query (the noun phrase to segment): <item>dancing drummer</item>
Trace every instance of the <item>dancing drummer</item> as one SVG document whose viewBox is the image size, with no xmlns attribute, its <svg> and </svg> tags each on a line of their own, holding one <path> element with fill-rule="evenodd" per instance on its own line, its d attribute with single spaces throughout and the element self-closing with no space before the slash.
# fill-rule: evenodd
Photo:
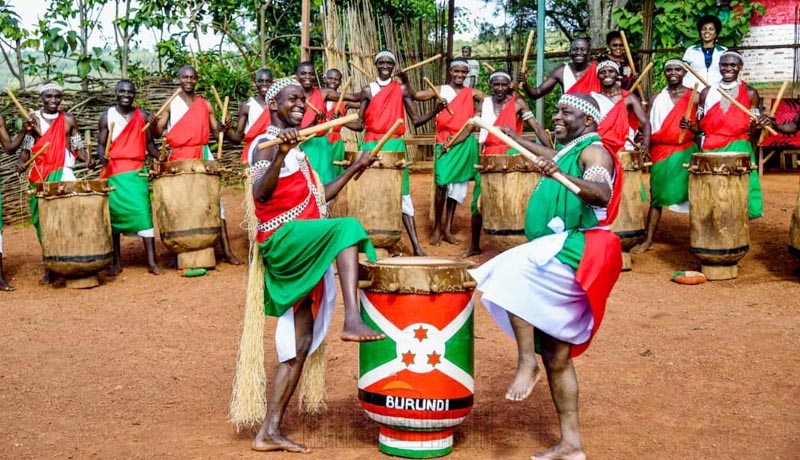
<svg viewBox="0 0 800 460">
<path fill-rule="evenodd" d="M 454 114 L 439 110 L 441 106 L 436 106 L 436 136 L 434 174 L 436 188 L 434 204 L 434 222 L 430 245 L 438 246 L 442 239 L 451 244 L 461 244 L 452 232 L 452 225 L 457 204 L 462 204 L 467 194 L 469 180 L 474 180 L 477 173 L 474 167 L 479 158 L 479 148 L 477 140 L 474 136 L 468 136 L 462 141 L 447 148 L 448 143 L 475 113 L 475 107 L 486 97 L 484 93 L 467 85 L 466 80 L 469 70 L 468 59 L 458 58 L 452 60 L 449 69 L 450 83 L 440 86 L 438 91 Z M 416 91 L 414 99 L 420 101 L 429 100 L 436 96 L 432 89 Z M 446 223 L 442 227 L 443 212 Z"/>
<path fill-rule="evenodd" d="M 86 149 L 85 143 L 79 132 L 76 118 L 71 113 L 60 110 L 63 92 L 60 86 L 53 82 L 47 82 L 40 89 L 40 98 L 42 102 L 42 108 L 33 112 L 29 123 L 38 128 L 41 136 L 34 130 L 29 131 L 22 142 L 18 165 L 18 171 L 23 172 L 25 163 L 30 159 L 32 152 L 40 152 L 49 141 L 49 147 L 33 161 L 29 174 L 29 182 L 32 188 L 35 183 L 47 182 L 72 181 L 76 180 L 73 170 L 76 158 L 85 162 L 87 168 L 91 169 L 92 161 Z M 38 202 L 35 194 L 31 194 L 31 218 L 37 232 L 37 236 L 41 242 Z M 45 276 L 40 280 L 41 284 L 53 282 L 54 278 L 50 270 L 45 270 Z"/>
<path fill-rule="evenodd" d="M 643 108 L 640 100 L 637 95 L 621 88 L 618 80 L 619 76 L 619 67 L 614 61 L 606 60 L 597 65 L 597 72 L 601 85 L 601 90 L 590 94 L 598 104 L 602 119 L 598 124 L 597 132 L 601 137 L 605 148 L 614 155 L 621 150 L 633 150 L 637 148 L 627 139 L 636 136 L 637 130 L 641 129 L 642 136 L 638 149 L 645 153 L 649 151 L 651 132 L 651 126 L 646 112 Z"/>
<path fill-rule="evenodd" d="M 761 123 L 753 122 L 750 116 L 738 108 L 728 99 L 721 95 L 722 90 L 745 107 L 754 115 L 762 120 L 759 104 L 759 96 L 756 89 L 738 78 L 743 65 L 743 58 L 737 51 L 728 50 L 723 52 L 719 62 L 719 69 L 723 79 L 717 84 L 704 88 L 699 97 L 698 111 L 699 127 L 696 122 L 691 128 L 697 133 L 701 131 L 704 135 L 701 148 L 705 152 L 739 152 L 749 153 L 751 164 L 757 164 L 752 144 L 754 134 L 762 127 Z M 748 206 L 748 215 L 751 220 L 763 216 L 762 191 L 757 169 L 750 172 Z"/>
<path fill-rule="evenodd" d="M 33 127 L 27 122 L 24 123 L 24 129 L 20 130 L 12 142 L 7 130 L 4 118 L 0 114 L 0 143 L 7 154 L 13 155 L 21 145 L 26 135 Z M 0 291 L 12 291 L 16 289 L 5 281 L 3 268 L 3 244 L 2 231 L 3 227 L 2 216 L 2 196 L 0 193 Z"/>
<path fill-rule="evenodd" d="M 590 58 L 590 42 L 588 38 L 578 37 L 571 42 L 569 53 L 571 61 L 555 69 L 547 76 L 539 87 L 534 88 L 529 85 L 527 79 L 527 70 L 520 71 L 518 81 L 528 96 L 535 100 L 545 96 L 554 89 L 557 82 L 561 87 L 563 93 L 581 92 L 587 94 L 600 90 L 600 85 L 596 73 L 597 63 Z"/>
<path fill-rule="evenodd" d="M 695 118 L 694 114 L 690 114 L 690 119 L 684 119 L 690 105 L 696 107 L 696 100 L 692 100 L 693 91 L 682 84 L 687 72 L 680 59 L 669 59 L 664 66 L 664 75 L 668 85 L 650 100 L 649 118 L 652 132 L 650 140 L 650 155 L 652 163 L 650 174 L 650 207 L 647 215 L 645 240 L 638 246 L 632 249 L 631 253 L 640 253 L 648 250 L 652 245 L 654 237 L 664 206 L 676 212 L 688 213 L 688 191 L 689 171 L 682 165 L 689 162 L 693 153 L 698 152 L 699 148 L 695 142 L 695 134 L 687 129 Z"/>
<path fill-rule="evenodd" d="M 619 237 L 607 229 L 617 214 L 622 184 L 621 167 L 615 157 L 604 148 L 597 133 L 598 105 L 590 96 L 578 93 L 562 95 L 553 118 L 555 136 L 563 147 L 559 152 L 523 139 L 513 130 L 504 127 L 507 134 L 540 157 L 536 164 L 545 173 L 529 200 L 526 215 L 525 233 L 530 242 L 505 251 L 470 273 L 478 284 L 476 289 L 482 291 L 482 302 L 503 331 L 515 338 L 518 350 L 518 370 L 506 395 L 507 399 L 520 401 L 529 396 L 541 375 L 535 358 L 534 327 L 560 425 L 560 440 L 554 447 L 532 455 L 531 460 L 557 459 L 584 460 L 586 456 L 582 447 L 578 416 L 578 383 L 572 360 L 588 347 L 602 320 L 607 298 L 620 273 L 622 261 Z M 559 172 L 581 190 L 576 194 L 551 177 Z"/>
<path fill-rule="evenodd" d="M 333 161 L 343 161 L 345 158 L 345 144 L 341 134 L 342 126 L 338 126 L 329 130 L 327 134 L 329 154 Z M 358 93 L 358 102 L 343 100 L 337 111 L 337 107 L 338 101 L 326 101 L 325 111 L 327 119 L 331 119 L 346 115 L 348 109 L 360 109 L 360 93 Z M 326 88 L 338 92 L 342 82 L 342 73 L 337 69 L 333 68 L 326 71 L 324 79 Z M 340 166 L 334 166 L 334 171 L 335 175 L 339 175 L 344 169 Z"/>
<path fill-rule="evenodd" d="M 121 234 L 140 236 L 143 241 L 150 273 L 157 275 L 164 274 L 157 261 L 150 195 L 145 160 L 148 153 L 157 161 L 160 156 L 149 130 L 142 132 L 147 120 L 152 115 L 134 106 L 136 88 L 132 81 L 125 79 L 118 82 L 115 89 L 117 103 L 102 113 L 98 125 L 98 143 L 97 150 L 98 158 L 103 167 L 100 177 L 108 182 L 114 189 L 109 195 L 109 205 L 114 252 L 112 265 L 108 269 L 109 276 L 115 276 L 121 272 Z M 105 150 L 109 144 L 109 151 Z"/>
<path fill-rule="evenodd" d="M 273 75 L 270 70 L 262 68 L 257 71 L 255 84 L 257 93 L 240 104 L 237 119 L 237 129 L 228 128 L 225 134 L 229 141 L 236 145 L 245 144 L 240 160 L 241 164 L 250 164 L 252 160 L 248 156 L 252 142 L 257 137 L 263 134 L 270 123 L 270 115 L 265 98 L 265 94 L 273 82 Z"/>
<path fill-rule="evenodd" d="M 515 95 L 511 90 L 511 77 L 505 70 L 498 70 L 490 75 L 489 82 L 492 89 L 492 96 L 484 98 L 476 111 L 476 115 L 496 126 L 504 126 L 513 127 L 516 133 L 521 134 L 523 129 L 523 122 L 527 122 L 534 131 L 540 142 L 547 147 L 551 145 L 546 133 L 542 127 L 536 123 L 533 115 L 524 99 Z M 476 173 L 476 183 L 473 191 L 470 245 L 460 257 L 468 257 L 481 254 L 480 241 L 483 220 L 478 204 L 478 199 L 480 195 L 480 175 Z M 495 136 L 481 129 L 479 141 L 483 146 L 481 155 L 509 155 L 517 153 Z M 462 142 L 471 135 L 470 130 L 463 130 L 461 134 L 453 140 L 454 145 Z"/>
<path fill-rule="evenodd" d="M 281 423 L 287 405 L 296 387 L 307 357 L 319 346 L 328 329 L 336 293 L 332 262 L 336 261 L 344 301 L 345 317 L 341 338 L 348 341 L 369 341 L 382 339 L 386 336 L 370 328 L 361 319 L 357 294 L 358 251 L 365 252 L 370 260 L 375 260 L 375 252 L 364 227 L 353 217 L 320 219 L 324 203 L 315 185 L 313 168 L 298 145 L 300 138 L 298 128 L 306 111 L 305 96 L 302 86 L 293 78 L 275 81 L 266 96 L 271 114 L 271 126 L 258 142 L 278 138 L 284 143 L 261 151 L 254 145 L 252 170 L 255 212 L 259 222 L 255 239 L 261 250 L 265 266 L 264 308 L 265 314 L 280 317 L 275 335 L 280 363 L 276 371 L 264 421 L 252 444 L 252 450 L 271 451 L 310 452 L 309 448 L 282 436 Z M 349 180 L 373 161 L 365 150 L 352 166 L 324 187 L 325 197 L 333 199 Z"/>
<path fill-rule="evenodd" d="M 214 160 L 213 154 L 208 146 L 209 133 L 218 138 L 218 122 L 216 118 L 214 107 L 199 94 L 195 90 L 198 80 L 198 75 L 194 67 L 185 64 L 178 72 L 178 76 L 181 92 L 179 96 L 173 99 L 164 115 L 154 119 L 154 123 L 151 128 L 156 138 L 160 137 L 166 132 L 166 141 L 173 150 L 168 161 L 175 161 L 192 159 L 207 160 Z M 221 218 L 222 222 L 220 242 L 224 261 L 230 264 L 239 265 L 243 263 L 232 253 L 223 206 L 221 205 Z M 226 124 L 221 126 L 226 130 L 230 125 L 227 119 Z"/>
</svg>

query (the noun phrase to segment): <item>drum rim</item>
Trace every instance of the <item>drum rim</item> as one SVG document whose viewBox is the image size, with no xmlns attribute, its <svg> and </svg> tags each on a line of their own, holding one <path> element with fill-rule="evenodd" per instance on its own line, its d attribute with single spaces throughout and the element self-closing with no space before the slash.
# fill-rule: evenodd
<svg viewBox="0 0 800 460">
<path fill-rule="evenodd" d="M 473 267 L 474 263 L 470 261 L 457 258 L 441 256 L 426 256 L 422 257 L 416 256 L 404 256 L 402 257 L 395 257 L 380 259 L 374 262 L 366 260 L 360 262 L 363 266 L 383 268 L 466 268 Z"/>
</svg>

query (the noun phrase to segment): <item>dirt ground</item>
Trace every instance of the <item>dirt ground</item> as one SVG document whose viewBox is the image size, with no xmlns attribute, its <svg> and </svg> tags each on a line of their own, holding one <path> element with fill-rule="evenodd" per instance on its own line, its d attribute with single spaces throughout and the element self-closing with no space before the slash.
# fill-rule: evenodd
<svg viewBox="0 0 800 460">
<path fill-rule="evenodd" d="M 131 237 L 123 240 L 124 273 L 92 290 L 78 291 L 37 285 L 43 266 L 33 228 L 4 229 L 6 275 L 18 291 L 0 294 L 0 459 L 271 459 L 298 458 L 296 454 L 261 454 L 250 451 L 251 432 L 237 435 L 226 420 L 245 296 L 246 267 L 222 264 L 206 278 L 181 278 L 174 269 L 159 277 L 147 274 L 141 242 Z M 738 279 L 685 287 L 669 281 L 673 271 L 700 267 L 688 248 L 688 216 L 665 212 L 654 249 L 634 258 L 634 271 L 622 274 L 609 300 L 606 317 L 590 350 L 575 361 L 580 383 L 580 413 L 584 445 L 590 459 L 800 459 L 800 357 L 800 307 L 799 260 L 789 256 L 786 246 L 790 217 L 798 192 L 798 175 L 770 174 L 764 176 L 765 216 L 751 224 L 751 249 L 741 263 Z M 515 368 L 516 353 L 512 339 L 502 334 L 482 307 L 476 307 L 475 408 L 458 430 L 452 459 L 521 459 L 557 441 L 559 426 L 544 378 L 527 401 L 514 404 L 502 398 Z M 357 346 L 339 341 L 331 334 L 328 347 L 328 412 L 308 418 L 293 407 L 287 421 L 287 434 L 315 449 L 307 458 L 346 459 L 386 458 L 377 449 L 378 426 L 365 416 L 357 401 Z M 456 256 L 467 245 L 429 247 L 430 174 L 414 174 L 411 181 L 421 242 L 430 255 Z M 247 238 L 238 223 L 242 220 L 241 189 L 226 188 L 224 196 L 233 245 L 240 258 L 246 256 Z M 266 356 L 268 376 L 274 367 L 274 318 L 267 318 Z M 457 215 L 458 237 L 468 239 L 469 207 L 461 206 Z M 343 317 L 339 307 L 331 331 L 338 331 Z M 160 262 L 165 265 L 171 256 L 159 245 Z M 477 262 L 496 254 L 487 248 Z"/>
</svg>

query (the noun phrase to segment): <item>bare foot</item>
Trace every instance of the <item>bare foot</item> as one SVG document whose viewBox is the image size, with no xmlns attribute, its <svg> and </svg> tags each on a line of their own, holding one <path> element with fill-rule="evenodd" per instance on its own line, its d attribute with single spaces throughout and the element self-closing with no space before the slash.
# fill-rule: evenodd
<svg viewBox="0 0 800 460">
<path fill-rule="evenodd" d="M 535 386 L 541 378 L 542 375 L 541 370 L 537 365 L 532 366 L 528 365 L 520 365 L 514 378 L 505 395 L 505 398 L 512 401 L 521 401 L 527 398 L 532 392 Z"/>
<path fill-rule="evenodd" d="M 481 254 L 482 252 L 480 248 L 475 248 L 470 246 L 467 250 L 462 253 L 459 257 L 464 258 L 470 257 L 472 256 Z"/>
<path fill-rule="evenodd" d="M 544 451 L 538 452 L 530 456 L 531 460 L 585 460 L 586 456 L 581 447 L 566 446 L 559 444 Z"/>
<path fill-rule="evenodd" d="M 43 277 L 39 280 L 39 284 L 41 285 L 45 285 L 53 283 L 55 281 L 55 277 L 53 273 L 51 271 L 47 270 L 46 270 Z"/>
<path fill-rule="evenodd" d="M 344 341 L 364 342 L 382 340 L 387 336 L 374 330 L 365 324 L 360 319 L 352 321 L 345 321 L 340 338 Z"/>
<path fill-rule="evenodd" d="M 227 253 L 229 254 L 223 254 L 223 261 L 231 265 L 241 265 L 244 263 L 239 259 L 232 253 Z"/>
<path fill-rule="evenodd" d="M 112 277 L 116 276 L 120 273 L 121 273 L 122 269 L 120 265 L 116 265 L 112 264 L 113 265 L 109 266 L 106 272 L 107 275 Z"/>
<path fill-rule="evenodd" d="M 251 446 L 252 450 L 260 452 L 283 451 L 298 453 L 311 453 L 311 449 L 302 444 L 296 443 L 278 434 L 271 435 L 262 440 L 257 438 L 255 438 Z"/>
<path fill-rule="evenodd" d="M 461 241 L 455 237 L 452 233 L 445 231 L 444 234 L 444 238 L 442 239 L 448 243 L 455 245 L 457 245 L 461 243 Z"/>
<path fill-rule="evenodd" d="M 638 254 L 642 253 L 651 249 L 652 244 L 652 240 L 645 240 L 645 241 L 633 248 L 629 251 L 633 254 Z"/>
<path fill-rule="evenodd" d="M 9 291 L 14 291 L 16 288 L 8 284 L 1 278 L 0 279 L 0 291 L 11 292 Z"/>
<path fill-rule="evenodd" d="M 164 270 L 157 264 L 150 266 L 148 272 L 155 275 L 160 275 L 164 274 Z"/>
<path fill-rule="evenodd" d="M 430 240 L 431 240 L 430 244 L 433 246 L 439 246 L 441 243 L 441 232 L 437 229 L 431 233 Z"/>
</svg>

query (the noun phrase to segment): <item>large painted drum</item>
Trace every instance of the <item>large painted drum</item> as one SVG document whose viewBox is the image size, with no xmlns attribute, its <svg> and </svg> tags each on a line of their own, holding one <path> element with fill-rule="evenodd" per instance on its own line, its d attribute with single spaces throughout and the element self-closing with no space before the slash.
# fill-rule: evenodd
<svg viewBox="0 0 800 460">
<path fill-rule="evenodd" d="M 642 176 L 643 159 L 640 151 L 618 151 L 618 155 L 623 171 L 623 185 L 618 214 L 611 227 L 612 231 L 620 237 L 623 256 L 623 271 L 631 270 L 632 264 L 630 249 L 642 242 L 645 236 L 645 217 L 642 196 L 643 187 Z"/>
<path fill-rule="evenodd" d="M 473 371 L 474 357 L 472 293 L 475 283 L 466 271 L 471 263 L 458 259 L 427 257 L 400 257 L 381 260 L 376 263 L 360 262 L 359 279 L 362 316 L 367 324 L 387 335 L 385 340 L 360 344 L 359 363 L 359 399 L 368 416 L 380 424 L 379 449 L 386 454 L 415 458 L 427 458 L 445 455 L 452 451 L 454 427 L 463 421 L 472 408 L 474 388 Z"/>
<path fill-rule="evenodd" d="M 113 259 L 113 250 L 108 195 L 113 188 L 109 188 L 107 180 L 86 180 L 71 182 L 54 182 L 36 183 L 34 189 L 39 205 L 41 242 L 45 267 L 54 273 L 64 277 L 68 288 L 89 288 L 98 286 L 97 272 L 109 266 Z"/>
<path fill-rule="evenodd" d="M 402 236 L 402 188 L 403 170 L 405 166 L 405 153 L 396 151 L 382 151 L 378 154 L 381 158 L 364 171 L 358 180 L 350 181 L 346 187 L 346 197 L 348 214 L 358 219 L 366 230 L 373 244 L 377 248 L 389 249 L 395 246 L 400 240 Z"/>
<path fill-rule="evenodd" d="M 800 258 L 800 191 L 798 194 L 796 205 L 792 217 L 790 230 L 788 247 L 790 254 Z"/>
<path fill-rule="evenodd" d="M 213 268 L 216 264 L 213 247 L 219 238 L 221 231 L 220 198 L 220 181 L 221 169 L 217 161 L 206 161 L 193 159 L 162 163 L 154 163 L 150 170 L 153 186 L 155 211 L 162 242 L 172 251 L 178 254 L 178 268 Z"/>
<path fill-rule="evenodd" d="M 689 168 L 690 238 L 690 250 L 701 260 L 701 270 L 709 280 L 722 280 L 736 278 L 738 274 L 737 262 L 749 251 L 748 191 L 750 168 L 750 157 L 748 153 L 695 153 L 692 157 Z"/>
<path fill-rule="evenodd" d="M 526 209 L 531 195 L 541 176 L 538 170 L 531 161 L 519 154 L 513 155 L 481 155 L 479 168 L 481 175 L 481 211 L 483 218 L 483 228 L 486 240 L 491 246 L 502 251 L 527 242 L 524 231 Z"/>
</svg>

